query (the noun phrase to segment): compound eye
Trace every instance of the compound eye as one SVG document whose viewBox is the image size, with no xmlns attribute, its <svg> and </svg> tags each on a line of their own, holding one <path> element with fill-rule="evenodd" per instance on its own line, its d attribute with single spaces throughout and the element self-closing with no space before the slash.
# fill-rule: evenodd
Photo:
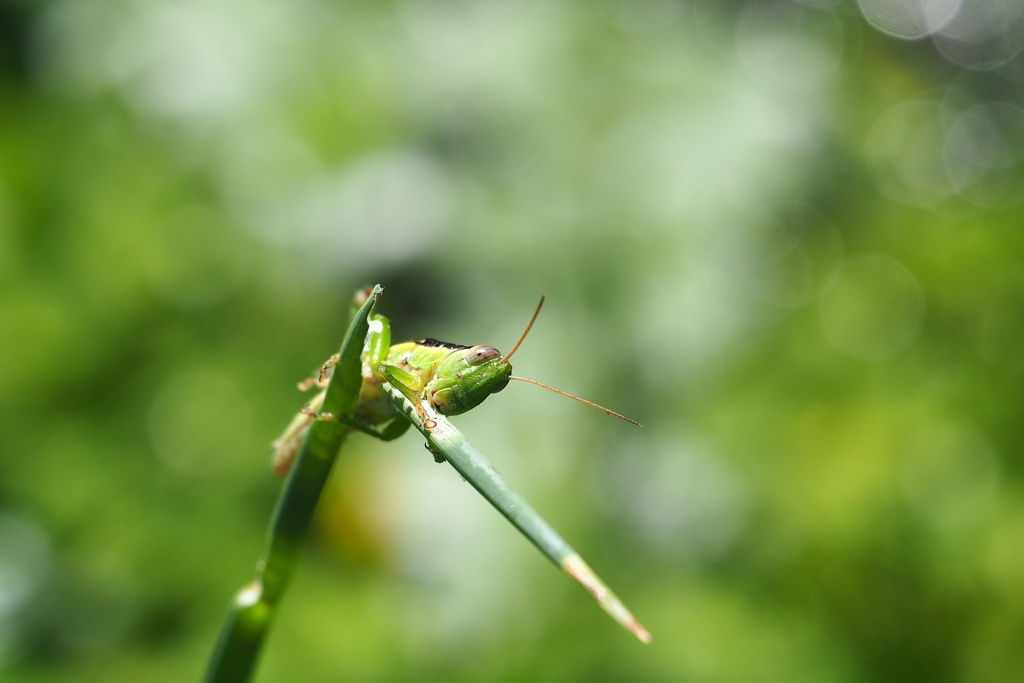
<svg viewBox="0 0 1024 683">
<path fill-rule="evenodd" d="M 466 352 L 466 359 L 469 365 L 478 365 L 486 361 L 500 357 L 501 353 L 494 347 L 483 345 L 479 345 L 473 347 Z"/>
<path fill-rule="evenodd" d="M 497 393 L 501 391 L 508 386 L 510 380 L 506 377 L 495 386 L 492 393 Z"/>
</svg>

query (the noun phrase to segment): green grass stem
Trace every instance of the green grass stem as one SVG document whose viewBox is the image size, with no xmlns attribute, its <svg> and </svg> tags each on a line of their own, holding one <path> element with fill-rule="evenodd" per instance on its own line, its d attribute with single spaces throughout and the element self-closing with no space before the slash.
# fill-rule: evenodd
<svg viewBox="0 0 1024 683">
<path fill-rule="evenodd" d="M 286 586 L 294 570 L 318 501 L 348 429 L 339 421 L 314 421 L 310 427 L 284 485 L 272 518 L 264 554 L 257 563 L 255 577 L 235 595 L 226 617 L 205 678 L 205 683 L 243 683 L 250 680 L 264 640 Z M 321 411 L 351 417 L 357 405 L 362 380 L 360 357 L 368 331 L 368 316 L 382 288 L 376 285 L 353 317 L 339 354 L 339 360 L 326 391 Z"/>
<path fill-rule="evenodd" d="M 385 382 L 384 387 L 397 407 L 425 437 L 429 446 L 440 455 L 469 483 L 553 562 L 584 587 L 607 613 L 644 643 L 650 643 L 652 636 L 578 554 L 495 469 L 491 463 L 446 418 L 427 406 L 422 406 L 428 420 L 434 423 L 430 429 L 426 428 L 416 408 L 396 389 Z"/>
</svg>

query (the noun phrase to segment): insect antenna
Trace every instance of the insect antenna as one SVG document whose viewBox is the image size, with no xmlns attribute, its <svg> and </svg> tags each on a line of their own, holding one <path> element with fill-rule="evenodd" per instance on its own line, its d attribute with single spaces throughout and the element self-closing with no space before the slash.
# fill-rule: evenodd
<svg viewBox="0 0 1024 683">
<path fill-rule="evenodd" d="M 545 297 L 543 294 L 539 303 L 532 317 L 521 336 L 510 352 L 500 359 L 503 361 L 507 361 L 515 353 L 522 343 L 531 329 L 545 301 Z"/>
<path fill-rule="evenodd" d="M 530 379 L 514 376 L 510 376 L 510 379 L 530 383 L 544 388 L 561 395 L 565 396 L 601 410 L 609 415 L 614 416 L 642 428 L 640 423 L 602 406 L 587 400 L 557 389 L 537 381 Z"/>
</svg>

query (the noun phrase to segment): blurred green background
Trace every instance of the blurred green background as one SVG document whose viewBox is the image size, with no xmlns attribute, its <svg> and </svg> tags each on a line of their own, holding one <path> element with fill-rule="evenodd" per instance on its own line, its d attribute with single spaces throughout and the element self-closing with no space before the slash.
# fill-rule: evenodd
<svg viewBox="0 0 1024 683">
<path fill-rule="evenodd" d="M 387 445 L 354 436 L 343 450 L 304 557 L 265 650 L 258 681 L 1002 682 L 1024 680 L 1024 206 L 1024 5 L 1016 0 L 542 0 L 350 0 L 5 0 L 0 3 L 0 681 L 198 681 L 231 593 L 251 577 L 280 483 L 269 474 L 269 445 L 304 400 L 294 387 L 339 346 L 353 290 L 380 281 L 397 340 L 424 337 L 510 348 L 543 292 L 549 303 L 516 360 L 516 372 L 577 393 L 641 420 L 643 431 L 526 384 L 514 386 L 455 423 L 617 591 L 655 636 L 645 648 L 615 624 L 412 435 Z"/>
</svg>

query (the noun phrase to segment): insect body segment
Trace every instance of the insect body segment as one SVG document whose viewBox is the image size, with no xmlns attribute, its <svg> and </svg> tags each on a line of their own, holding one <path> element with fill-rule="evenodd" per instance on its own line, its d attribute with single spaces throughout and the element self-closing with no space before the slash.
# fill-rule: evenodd
<svg viewBox="0 0 1024 683">
<path fill-rule="evenodd" d="M 457 415 L 476 407 L 489 395 L 504 388 L 511 374 L 511 366 L 493 346 L 467 346 L 426 339 L 390 345 L 390 323 L 384 316 L 374 314 L 363 352 L 363 380 L 358 405 L 352 418 L 319 413 L 325 390 L 315 396 L 274 443 L 273 471 L 280 477 L 287 473 L 311 422 L 316 419 L 338 419 L 354 429 L 384 440 L 398 438 L 411 424 L 398 411 L 381 386 L 385 381 L 401 391 L 426 416 L 422 408 L 425 403 L 441 414 Z M 318 377 L 302 381 L 298 387 L 305 390 L 325 387 L 335 361 L 333 356 L 322 368 Z"/>
<path fill-rule="evenodd" d="M 502 391 L 513 377 L 510 359 L 528 334 L 544 302 L 542 298 L 529 323 L 513 349 L 504 357 L 496 347 L 486 345 L 466 346 L 429 339 L 424 339 L 391 345 L 390 323 L 383 315 L 370 314 L 370 329 L 362 353 L 362 382 L 358 404 L 352 417 L 319 413 L 326 389 L 312 399 L 274 443 L 273 471 L 281 477 L 287 472 L 313 419 L 341 420 L 352 429 L 386 441 L 402 435 L 411 424 L 397 409 L 383 388 L 385 382 L 397 389 L 417 410 L 428 430 L 434 422 L 427 414 L 428 407 L 445 416 L 462 414 L 478 406 L 491 394 Z M 326 387 L 329 375 L 338 358 L 332 357 L 323 365 L 318 376 L 302 381 L 298 387 L 303 390 Z M 596 407 L 609 414 L 637 424 L 613 411 L 531 380 L 525 380 Z"/>
</svg>

